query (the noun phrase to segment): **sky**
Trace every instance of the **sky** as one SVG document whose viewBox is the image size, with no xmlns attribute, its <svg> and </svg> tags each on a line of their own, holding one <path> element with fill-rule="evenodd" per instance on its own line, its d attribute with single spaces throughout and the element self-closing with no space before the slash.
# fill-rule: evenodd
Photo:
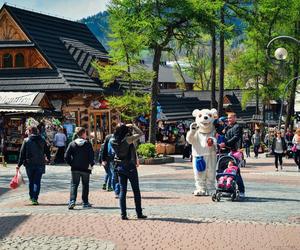
<svg viewBox="0 0 300 250">
<path fill-rule="evenodd" d="M 106 6 L 109 0 L 0 0 L 1 7 L 6 1 L 10 5 L 16 5 L 16 7 L 28 9 L 37 12 L 41 12 L 45 14 L 54 15 L 68 19 L 73 20 L 78 20 L 84 17 L 90 16 L 98 13 L 98 12 L 106 10 Z"/>
</svg>

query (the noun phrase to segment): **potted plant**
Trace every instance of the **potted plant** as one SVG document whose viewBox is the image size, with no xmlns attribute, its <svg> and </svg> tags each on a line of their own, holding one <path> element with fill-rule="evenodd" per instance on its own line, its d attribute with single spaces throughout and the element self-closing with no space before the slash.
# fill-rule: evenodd
<svg viewBox="0 0 300 250">
<path fill-rule="evenodd" d="M 141 164 L 160 164 L 174 162 L 174 158 L 172 157 L 159 156 L 156 152 L 156 148 L 154 144 L 150 143 L 140 144 L 137 150 L 138 156 L 139 154 L 139 159 Z"/>
</svg>

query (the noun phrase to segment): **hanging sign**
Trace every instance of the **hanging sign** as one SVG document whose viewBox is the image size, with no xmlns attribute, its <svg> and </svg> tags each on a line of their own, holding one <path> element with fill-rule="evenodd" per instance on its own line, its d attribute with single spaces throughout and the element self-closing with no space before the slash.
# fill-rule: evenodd
<svg viewBox="0 0 300 250">
<path fill-rule="evenodd" d="M 96 100 L 91 102 L 91 106 L 96 109 L 104 109 L 108 108 L 108 102 L 106 100 L 102 100 L 100 101 Z"/>
</svg>

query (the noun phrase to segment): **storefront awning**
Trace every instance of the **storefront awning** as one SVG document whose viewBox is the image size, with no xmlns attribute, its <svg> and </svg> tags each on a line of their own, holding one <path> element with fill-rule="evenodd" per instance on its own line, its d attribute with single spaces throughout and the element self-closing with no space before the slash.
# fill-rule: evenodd
<svg viewBox="0 0 300 250">
<path fill-rule="evenodd" d="M 29 106 L 33 104 L 35 99 L 39 93 L 40 92 L 0 92 L 0 105 L 22 105 Z"/>
<path fill-rule="evenodd" d="M 18 113 L 20 112 L 31 113 L 37 113 L 42 112 L 42 109 L 39 107 L 26 107 L 22 106 L 18 107 L 13 106 L 15 107 L 7 106 L 9 107 L 4 107 L 0 105 L 0 112 Z"/>
<path fill-rule="evenodd" d="M 47 98 L 44 93 L 36 92 L 0 92 L 0 113 L 42 113 L 44 109 L 49 107 L 49 105 L 42 105 L 46 103 L 48 103 Z M 41 107 L 44 106 L 46 107 Z"/>
</svg>

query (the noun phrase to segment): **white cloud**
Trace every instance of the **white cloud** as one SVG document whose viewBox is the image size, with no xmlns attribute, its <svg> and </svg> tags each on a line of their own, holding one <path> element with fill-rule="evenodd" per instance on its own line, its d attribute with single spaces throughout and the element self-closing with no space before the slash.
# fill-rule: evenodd
<svg viewBox="0 0 300 250">
<path fill-rule="evenodd" d="M 52 15 L 56 15 L 67 18 L 67 19 L 76 20 L 92 15 L 97 14 L 97 13 L 106 9 L 106 5 L 111 1 L 109 0 L 63 0 L 65 1 L 59 0 L 0 0 L 0 3 L 3 4 L 6 2 L 11 5 L 16 5 L 21 8 L 24 7 L 27 9 L 32 9 L 37 12 L 46 13 Z"/>
</svg>

